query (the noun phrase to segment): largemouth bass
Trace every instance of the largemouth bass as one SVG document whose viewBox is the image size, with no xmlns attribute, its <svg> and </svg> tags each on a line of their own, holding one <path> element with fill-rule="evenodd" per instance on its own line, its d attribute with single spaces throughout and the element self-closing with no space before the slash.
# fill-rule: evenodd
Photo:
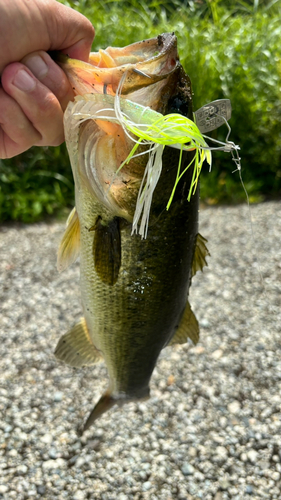
<svg viewBox="0 0 281 500">
<path fill-rule="evenodd" d="M 57 357 L 73 366 L 91 365 L 103 357 L 109 373 L 109 388 L 95 406 L 84 426 L 84 431 L 104 412 L 114 405 L 149 397 L 149 381 L 161 350 L 169 344 L 186 342 L 189 338 L 196 344 L 199 333 L 198 323 L 187 299 L 192 276 L 206 264 L 207 249 L 204 238 L 198 234 L 198 214 L 199 192 L 198 187 L 188 202 L 188 192 L 193 172 L 190 168 L 178 183 L 170 209 L 166 207 L 177 172 L 180 152 L 168 147 L 164 150 L 162 171 L 153 195 L 146 240 L 132 233 L 132 223 L 138 195 L 147 162 L 147 154 L 136 156 L 117 173 L 119 167 L 127 157 L 134 144 L 117 119 L 106 122 L 105 115 L 114 116 L 114 98 L 123 76 L 120 99 L 129 99 L 131 103 L 138 103 L 164 114 L 176 112 L 193 119 L 191 83 L 179 62 L 176 37 L 172 34 L 165 34 L 122 48 L 110 48 L 91 54 L 89 64 L 65 58 L 60 62 L 79 97 L 68 105 L 65 114 L 65 136 L 74 176 L 76 207 L 70 215 L 58 254 L 58 269 L 63 270 L 80 255 L 81 292 L 84 318 L 59 340 L 55 353 Z M 191 162 L 194 152 L 184 152 L 182 156 L 182 169 Z M 96 119 L 99 112 L 104 119 Z M 146 146 L 139 149 L 145 154 Z"/>
</svg>

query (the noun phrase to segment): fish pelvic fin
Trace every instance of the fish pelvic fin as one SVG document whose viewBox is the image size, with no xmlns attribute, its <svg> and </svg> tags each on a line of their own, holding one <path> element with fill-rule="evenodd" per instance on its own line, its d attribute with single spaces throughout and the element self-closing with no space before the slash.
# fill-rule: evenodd
<svg viewBox="0 0 281 500">
<path fill-rule="evenodd" d="M 116 217 L 107 223 L 103 223 L 101 218 L 98 219 L 93 229 L 95 232 L 93 247 L 95 269 L 99 277 L 105 284 L 113 286 L 117 282 L 119 271 L 121 264 L 121 238 L 119 217 Z"/>
<path fill-rule="evenodd" d="M 195 345 L 198 343 L 199 337 L 199 325 L 197 320 L 190 306 L 189 302 L 187 302 L 185 309 L 180 322 L 177 330 L 175 334 L 172 338 L 168 345 L 179 344 L 183 344 L 187 342 L 189 337 Z"/>
<path fill-rule="evenodd" d="M 203 271 L 203 267 L 208 265 L 205 257 L 210 256 L 210 255 L 209 251 L 206 245 L 207 241 L 199 232 L 196 237 L 195 249 L 194 254 L 192 265 L 192 278 L 195 274 L 199 270 Z"/>
<path fill-rule="evenodd" d="M 80 251 L 80 225 L 78 215 L 75 206 L 67 219 L 66 228 L 58 250 L 57 263 L 57 268 L 59 272 L 60 272 L 66 269 L 78 258 Z"/>
<path fill-rule="evenodd" d="M 113 406 L 119 402 L 116 398 L 113 397 L 111 392 L 109 388 L 101 397 L 90 414 L 83 427 L 78 429 L 78 434 L 81 436 L 101 415 L 107 411 Z"/>
<path fill-rule="evenodd" d="M 102 359 L 102 355 L 93 344 L 89 335 L 85 319 L 83 317 L 71 330 L 61 337 L 58 343 L 54 355 L 60 360 L 73 367 L 79 367 L 94 364 Z"/>
</svg>

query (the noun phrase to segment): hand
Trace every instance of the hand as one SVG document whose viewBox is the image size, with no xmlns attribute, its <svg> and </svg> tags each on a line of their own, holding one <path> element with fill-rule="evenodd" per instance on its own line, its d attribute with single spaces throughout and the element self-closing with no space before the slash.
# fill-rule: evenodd
<svg viewBox="0 0 281 500">
<path fill-rule="evenodd" d="M 0 158 L 8 158 L 16 155 L 26 150 L 33 145 L 59 145 L 63 140 L 63 111 L 68 103 L 73 97 L 73 93 L 69 83 L 64 73 L 52 60 L 46 51 L 51 50 L 60 50 L 74 58 L 87 61 L 94 35 L 94 30 L 90 22 L 83 16 L 77 12 L 53 0 L 12 0 L 0 0 L 0 68 L 2 88 L 0 86 Z"/>
</svg>

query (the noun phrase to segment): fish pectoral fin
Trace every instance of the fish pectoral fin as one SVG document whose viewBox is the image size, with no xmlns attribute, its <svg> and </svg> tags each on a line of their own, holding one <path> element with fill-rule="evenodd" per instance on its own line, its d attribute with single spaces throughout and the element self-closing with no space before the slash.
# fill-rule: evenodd
<svg viewBox="0 0 281 500">
<path fill-rule="evenodd" d="M 102 357 L 101 353 L 96 349 L 91 340 L 88 331 L 85 319 L 83 317 L 71 330 L 61 337 L 58 343 L 54 355 L 60 360 L 74 367 L 79 367 L 93 364 L 99 361 Z"/>
<path fill-rule="evenodd" d="M 207 241 L 199 232 L 196 237 L 195 249 L 194 254 L 192 265 L 192 277 L 195 275 L 198 270 L 203 270 L 203 267 L 208 265 L 206 259 L 207 256 L 211 256 L 206 245 Z"/>
<path fill-rule="evenodd" d="M 74 207 L 69 216 L 66 224 L 66 228 L 58 250 L 57 263 L 57 268 L 59 272 L 60 272 L 66 269 L 78 258 L 80 250 L 80 226 L 79 219 L 77 214 L 76 207 Z"/>
<path fill-rule="evenodd" d="M 181 319 L 177 330 L 175 334 L 169 343 L 169 345 L 186 343 L 189 337 L 195 345 L 198 343 L 199 337 L 199 325 L 197 320 L 190 306 L 189 302 L 187 302 L 183 315 Z"/>
<path fill-rule="evenodd" d="M 93 247 L 95 269 L 99 277 L 104 283 L 112 286 L 115 284 L 118 278 L 119 271 L 121 264 L 121 243 L 120 222 L 117 216 L 108 223 L 103 223 L 101 217 L 99 217 L 94 227 L 95 233 Z"/>
<path fill-rule="evenodd" d="M 82 429 L 79 429 L 79 434 L 82 435 L 84 431 L 86 431 L 94 422 L 94 421 L 107 411 L 113 406 L 119 402 L 114 398 L 113 398 L 110 390 L 107 390 L 100 398 L 91 412 Z"/>
</svg>

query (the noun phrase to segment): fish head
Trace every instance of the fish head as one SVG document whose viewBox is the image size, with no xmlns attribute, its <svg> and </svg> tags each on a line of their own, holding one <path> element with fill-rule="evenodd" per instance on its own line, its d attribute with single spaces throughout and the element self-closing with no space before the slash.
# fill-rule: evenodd
<svg viewBox="0 0 281 500">
<path fill-rule="evenodd" d="M 90 54 L 88 63 L 74 60 L 62 55 L 58 61 L 69 79 L 75 94 L 87 103 L 88 115 L 80 102 L 78 114 L 74 103 L 70 103 L 65 114 L 65 130 L 66 140 L 70 155 L 79 159 L 79 166 L 73 167 L 76 189 L 79 184 L 87 185 L 99 200 L 115 215 L 122 217 L 131 222 L 134 214 L 138 193 L 148 159 L 148 154 L 133 157 L 128 164 L 123 165 L 134 145 L 132 138 L 126 132 L 119 122 L 106 121 L 106 113 L 112 113 L 114 109 L 114 98 L 117 92 L 119 96 L 163 114 L 167 113 L 169 103 L 179 84 L 181 68 L 177 50 L 177 37 L 172 33 L 166 33 L 154 38 L 135 43 L 123 48 L 110 47 Z M 71 117 L 75 113 L 81 118 L 78 131 L 74 141 L 72 129 L 74 122 Z M 73 143 L 79 144 L 77 153 L 69 151 Z M 138 153 L 145 153 L 149 146 L 138 147 Z M 103 115 L 102 119 L 97 119 L 97 114 Z M 118 171 L 121 164 L 123 169 Z"/>
<path fill-rule="evenodd" d="M 137 90 L 146 88 L 170 77 L 173 73 L 180 65 L 177 50 L 177 37 L 172 33 L 166 33 L 154 38 L 134 43 L 123 48 L 117 48 L 109 47 L 105 50 L 101 49 L 97 52 L 91 52 L 87 63 L 79 60 L 72 59 L 62 53 L 57 56 L 57 61 L 65 72 L 72 86 L 75 95 L 82 95 L 90 93 L 96 93 L 100 94 L 104 93 L 115 95 L 121 79 L 126 72 L 126 79 L 122 86 L 122 94 L 125 95 L 131 94 Z M 149 95 L 145 95 L 146 100 Z"/>
</svg>

